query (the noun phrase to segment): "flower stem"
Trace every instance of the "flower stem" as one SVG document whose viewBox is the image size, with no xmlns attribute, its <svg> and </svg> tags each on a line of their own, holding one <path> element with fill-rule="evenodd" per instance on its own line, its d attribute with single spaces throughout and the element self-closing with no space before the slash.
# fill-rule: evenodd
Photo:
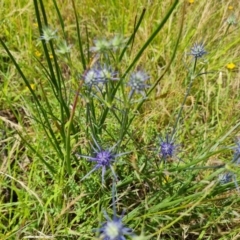
<svg viewBox="0 0 240 240">
<path fill-rule="evenodd" d="M 199 58 L 195 57 L 194 62 L 193 69 L 191 73 L 190 74 L 190 80 L 187 90 L 185 94 L 185 96 L 180 109 L 178 113 L 178 115 L 175 122 L 172 133 L 170 139 L 170 141 L 172 141 L 177 129 L 180 118 L 182 114 L 183 108 L 186 102 L 187 98 L 189 95 L 193 82 L 194 78 L 195 78 L 194 75 L 196 69 L 197 59 Z"/>
</svg>

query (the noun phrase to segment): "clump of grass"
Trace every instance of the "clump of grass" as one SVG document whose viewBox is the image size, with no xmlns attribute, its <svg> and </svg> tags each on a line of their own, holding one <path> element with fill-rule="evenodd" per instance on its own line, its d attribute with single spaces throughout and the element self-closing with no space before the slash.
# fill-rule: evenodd
<svg viewBox="0 0 240 240">
<path fill-rule="evenodd" d="M 0 39 L 3 57 L 0 64 L 2 89 L 1 99 L 0 124 L 3 133 L 0 140 L 2 162 L 0 172 L 2 187 L 0 226 L 2 230 L 1 239 L 47 238 L 58 239 L 159 239 L 206 239 L 237 238 L 239 233 L 239 221 L 236 217 L 239 212 L 239 170 L 239 141 L 236 147 L 232 147 L 232 141 L 238 134 L 240 124 L 238 120 L 238 61 L 239 39 L 236 26 L 237 18 L 226 5 L 205 1 L 184 3 L 176 0 L 171 3 L 156 3 L 108 2 L 104 3 L 89 1 L 79 3 L 75 1 L 58 4 L 55 0 L 48 2 L 34 0 L 32 6 L 25 5 L 22 1 L 9 17 L 6 25 L 0 25 L 3 33 L 18 31 L 18 19 L 26 34 L 13 39 L 9 33 Z M 103 220 L 103 209 L 114 214 L 104 214 L 107 220 Z M 9 1 L 5 6 L 11 10 L 13 2 Z M 32 18 L 35 25 L 30 24 Z M 18 13 L 19 20 L 14 13 Z"/>
</svg>

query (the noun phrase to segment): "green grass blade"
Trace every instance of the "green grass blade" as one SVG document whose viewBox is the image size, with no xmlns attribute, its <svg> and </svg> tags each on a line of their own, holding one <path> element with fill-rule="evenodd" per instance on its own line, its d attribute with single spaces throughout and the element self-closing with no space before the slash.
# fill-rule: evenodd
<svg viewBox="0 0 240 240">
<path fill-rule="evenodd" d="M 77 11 L 74 0 L 72 0 L 72 4 L 74 11 L 74 12 L 76 23 L 77 32 L 78 40 L 79 49 L 81 57 L 81 61 L 83 66 L 83 68 L 85 71 L 87 67 L 86 66 L 85 56 L 84 55 L 82 43 L 81 33 L 79 23 Z"/>
</svg>

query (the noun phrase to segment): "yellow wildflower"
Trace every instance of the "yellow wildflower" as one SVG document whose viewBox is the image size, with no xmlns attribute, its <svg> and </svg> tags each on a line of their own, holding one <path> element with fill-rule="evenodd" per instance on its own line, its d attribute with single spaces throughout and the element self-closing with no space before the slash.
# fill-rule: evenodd
<svg viewBox="0 0 240 240">
<path fill-rule="evenodd" d="M 231 62 L 232 63 L 229 63 L 226 65 L 227 69 L 232 70 L 237 66 L 235 64 Z"/>
<path fill-rule="evenodd" d="M 31 89 L 34 90 L 35 90 L 35 84 L 30 84 Z"/>
<path fill-rule="evenodd" d="M 228 8 L 229 10 L 233 10 L 233 6 L 230 5 Z"/>
<path fill-rule="evenodd" d="M 41 52 L 37 50 L 36 52 L 35 50 L 35 56 L 39 57 L 43 54 Z"/>
<path fill-rule="evenodd" d="M 49 55 L 50 59 L 53 59 L 53 55 L 51 54 Z"/>
<path fill-rule="evenodd" d="M 36 86 L 35 84 L 30 84 L 31 89 L 34 90 L 35 90 Z M 28 87 L 26 86 L 24 90 L 27 91 L 29 91 Z"/>
<path fill-rule="evenodd" d="M 190 5 L 191 4 L 194 3 L 194 0 L 189 0 Z"/>
</svg>

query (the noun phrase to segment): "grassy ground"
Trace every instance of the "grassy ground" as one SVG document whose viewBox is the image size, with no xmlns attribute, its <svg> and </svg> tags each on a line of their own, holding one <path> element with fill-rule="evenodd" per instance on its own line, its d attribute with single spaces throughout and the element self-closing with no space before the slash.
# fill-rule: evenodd
<svg viewBox="0 0 240 240">
<path fill-rule="evenodd" d="M 237 187 L 239 182 L 239 165 L 232 161 L 234 155 L 240 152 L 238 139 L 239 135 L 240 77 L 239 65 L 240 61 L 239 15 L 240 5 L 239 0 L 151 1 L 77 0 L 45 1 L 10 0 L 0 2 L 0 83 L 1 87 L 0 102 L 0 239 L 100 239 L 98 230 L 105 221 L 103 211 L 112 217 L 114 204 L 118 216 L 125 210 L 122 221 L 138 235 L 135 239 L 240 239 L 240 199 Z M 116 145 L 116 154 L 128 152 L 115 160 L 113 168 L 118 177 L 116 184 L 116 193 L 112 192 L 113 181 L 110 168 L 106 173 L 102 184 L 101 169 L 82 179 L 95 165 L 79 155 L 89 156 L 93 154 L 92 147 L 97 141 L 104 150 Z M 99 63 L 112 66 L 119 79 L 108 83 L 106 92 L 89 92 L 84 84 L 84 77 L 88 71 Z M 130 73 L 139 70 L 146 71 L 149 76 L 147 83 L 150 88 L 146 89 L 147 99 L 135 92 L 132 99 L 127 98 L 131 90 L 127 84 Z M 110 52 L 96 53 L 91 50 L 95 40 L 112 38 L 118 34 L 125 38 L 124 47 L 131 38 L 125 52 L 121 57 L 123 48 Z M 175 137 L 170 139 L 177 148 L 174 155 L 162 161 L 160 142 L 166 140 L 166 135 Z M 46 26 L 45 12 L 48 24 L 58 37 L 47 41 L 40 41 L 41 24 Z M 207 53 L 198 60 L 189 54 L 194 43 L 203 44 Z M 70 53 L 59 54 L 63 38 L 71 46 Z M 226 173 L 232 173 L 231 181 L 221 184 L 218 177 Z M 112 205 L 112 195 L 117 199 Z M 189 93 L 185 94 L 192 81 Z M 171 13 L 169 9 L 177 3 Z"/>
</svg>

